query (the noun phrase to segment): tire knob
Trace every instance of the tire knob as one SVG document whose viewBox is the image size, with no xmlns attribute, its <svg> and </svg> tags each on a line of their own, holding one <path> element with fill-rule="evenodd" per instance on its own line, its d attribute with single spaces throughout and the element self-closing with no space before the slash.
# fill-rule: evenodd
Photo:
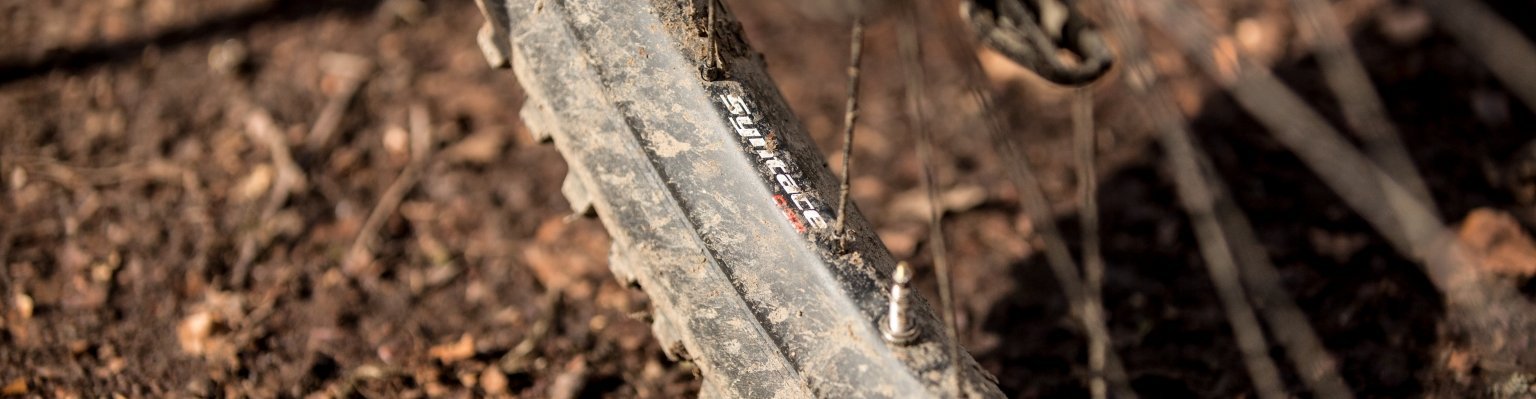
<svg viewBox="0 0 1536 399">
<path fill-rule="evenodd" d="M 506 12 L 506 5 L 499 0 L 477 0 L 477 4 L 486 20 L 478 32 L 477 39 L 478 44 L 489 65 L 494 68 L 506 68 L 510 66 L 511 45 L 509 28 L 510 20 Z"/>
<path fill-rule="evenodd" d="M 574 172 L 569 172 L 563 182 L 561 191 L 569 203 L 573 212 L 572 217 L 592 217 L 596 216 L 594 203 L 586 185 Z"/>
</svg>

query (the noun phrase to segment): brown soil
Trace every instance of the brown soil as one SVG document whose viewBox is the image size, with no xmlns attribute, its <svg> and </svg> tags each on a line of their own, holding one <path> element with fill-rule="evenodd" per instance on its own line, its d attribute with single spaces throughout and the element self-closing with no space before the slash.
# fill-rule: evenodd
<svg viewBox="0 0 1536 399">
<path fill-rule="evenodd" d="M 645 296 L 616 283 L 606 270 L 608 240 L 596 220 L 573 218 L 559 190 L 565 168 L 553 148 L 534 143 L 516 117 L 522 96 L 510 72 L 488 69 L 473 40 L 481 18 L 472 1 L 370 0 L 0 0 L 0 145 L 0 394 L 46 397 L 335 396 L 399 397 L 484 395 L 666 397 L 689 395 L 699 387 L 691 365 L 668 360 L 648 331 Z M 1399 255 L 1237 107 L 1166 51 L 1158 51 L 1183 106 L 1294 294 L 1355 390 L 1370 396 L 1480 396 L 1490 392 L 1454 338 L 1441 336 L 1442 298 L 1412 263 Z M 1151 133 L 1114 79 L 1095 88 L 1102 139 L 1099 168 L 1108 274 L 1105 293 L 1114 339 L 1139 392 L 1156 397 L 1233 397 L 1252 390 Z M 961 300 L 962 341 L 1013 397 L 1084 396 L 1086 345 L 1036 251 L 1037 243 L 974 109 L 964 98 L 959 55 L 945 53 L 955 38 L 930 37 L 941 183 L 958 199 L 946 224 Z M 1483 235 L 1521 237 L 1536 219 L 1530 176 L 1536 173 L 1536 149 L 1522 151 L 1536 126 L 1532 113 L 1444 35 L 1395 6 L 1349 0 L 1351 31 L 1446 219 L 1456 221 L 1481 208 L 1501 231 Z M 903 88 L 889 20 L 871 27 L 863 125 L 856 150 L 854 198 L 897 255 L 928 265 L 914 143 L 901 118 Z M 846 22 L 796 2 L 729 2 L 822 149 L 838 148 Z M 991 58 L 987 67 L 1017 138 L 1025 142 L 1073 242 L 1076 206 L 1067 106 L 1071 92 L 1050 87 Z M 1340 118 L 1313 60 L 1286 26 L 1285 1 L 1201 2 L 1225 21 L 1248 21 L 1268 33 L 1252 50 L 1267 53 L 1282 77 L 1337 122 Z M 331 99 L 346 94 L 354 69 L 367 76 L 326 141 L 311 134 Z M 1495 0 L 1503 15 L 1532 30 L 1536 7 Z M 1496 250 L 1513 270 L 1532 265 L 1527 247 Z M 431 135 L 431 158 L 413 161 L 411 139 L 421 131 Z"/>
</svg>

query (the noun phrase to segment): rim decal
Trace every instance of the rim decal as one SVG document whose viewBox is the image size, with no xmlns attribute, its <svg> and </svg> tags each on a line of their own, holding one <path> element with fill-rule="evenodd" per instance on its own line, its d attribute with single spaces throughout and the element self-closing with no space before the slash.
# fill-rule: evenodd
<svg viewBox="0 0 1536 399">
<path fill-rule="evenodd" d="M 802 184 L 804 180 L 797 167 L 785 159 L 783 151 L 777 146 L 772 126 L 766 124 L 762 114 L 758 113 L 740 85 L 734 82 L 713 82 L 710 86 L 717 108 L 740 139 L 743 151 L 756 155 L 756 161 L 761 179 L 770 186 L 775 193 L 773 198 L 784 213 L 788 221 L 802 234 L 810 230 L 823 230 L 828 228 L 829 215 L 824 212 L 824 206 L 815 194 Z"/>
</svg>

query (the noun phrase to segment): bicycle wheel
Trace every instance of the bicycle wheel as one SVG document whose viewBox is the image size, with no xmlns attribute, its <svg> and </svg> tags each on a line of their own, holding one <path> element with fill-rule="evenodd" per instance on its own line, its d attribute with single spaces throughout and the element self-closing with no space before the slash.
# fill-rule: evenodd
<svg viewBox="0 0 1536 399">
<path fill-rule="evenodd" d="M 837 184 L 822 156 L 791 112 L 724 6 L 701 0 L 479 0 L 489 20 L 480 41 L 493 65 L 511 64 L 528 97 L 520 115 L 535 134 L 553 141 L 571 168 L 562 190 L 578 212 L 595 211 L 613 239 L 610 262 L 616 277 L 641 287 L 653 300 L 653 330 L 671 355 L 689 358 L 700 366 L 704 379 L 702 397 L 881 397 L 952 396 L 946 388 L 957 377 L 962 396 L 999 397 L 995 381 L 963 351 L 955 363 L 941 323 L 922 299 L 914 300 L 907 314 L 914 319 L 917 339 L 905 344 L 886 342 L 879 326 L 888 306 L 893 258 L 853 206 L 847 211 L 846 231 L 835 234 Z"/>
</svg>

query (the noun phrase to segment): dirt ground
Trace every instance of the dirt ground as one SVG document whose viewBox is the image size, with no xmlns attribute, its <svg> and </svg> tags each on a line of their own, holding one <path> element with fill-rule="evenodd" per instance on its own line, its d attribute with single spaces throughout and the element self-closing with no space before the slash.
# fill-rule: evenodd
<svg viewBox="0 0 1536 399">
<path fill-rule="evenodd" d="M 540 397 L 671 397 L 692 395 L 699 385 L 691 364 L 669 361 L 650 335 L 644 294 L 619 286 L 606 269 L 608 239 L 597 221 L 573 217 L 559 190 L 566 168 L 553 148 L 535 143 L 516 116 L 522 97 L 511 72 L 488 69 L 473 40 L 482 18 L 470 0 L 0 0 L 0 267 L 0 395 L 43 397 L 326 397 L 517 396 Z M 1454 339 L 1443 335 L 1441 297 L 1414 264 L 1401 256 L 1233 103 L 1165 48 L 1154 57 L 1285 280 L 1355 391 L 1369 397 L 1470 397 L 1490 393 Z M 1105 300 L 1115 344 L 1139 392 L 1152 397 L 1247 397 L 1252 388 L 1151 132 L 1122 85 L 1113 78 L 1096 87 L 1104 243 L 1109 266 Z M 1038 242 L 973 107 L 965 101 L 963 68 L 946 52 L 954 39 L 929 35 L 935 120 L 941 186 L 955 197 L 946 225 L 961 303 L 962 341 L 1012 397 L 1086 396 L 1086 344 L 1037 252 Z M 1536 186 L 1536 173 L 1536 117 L 1415 7 L 1381 0 L 1344 0 L 1337 3 L 1446 220 L 1459 221 L 1475 210 L 1513 216 L 1509 234 L 1520 236 L 1536 222 Z M 871 27 L 863 123 L 855 151 L 854 198 L 896 254 L 927 268 L 926 223 L 912 134 L 906 129 L 892 23 L 877 19 Z M 839 146 L 847 22 L 806 2 L 731 2 L 753 42 L 823 150 Z M 1015 138 L 1025 143 L 1069 238 L 1077 241 L 1068 90 L 1053 88 L 989 55 L 988 73 Z M 1224 27 L 1241 26 L 1258 38 L 1244 44 L 1339 126 L 1335 102 L 1279 0 L 1199 1 Z M 1499 11 L 1533 36 L 1536 4 L 1493 0 Z M 429 154 L 412 154 L 417 137 L 430 138 Z M 1536 258 L 1515 250 L 1510 262 L 1530 265 Z M 1289 388 L 1303 392 L 1298 376 L 1287 372 Z M 1530 296 L 1536 283 L 1516 280 Z"/>
</svg>

